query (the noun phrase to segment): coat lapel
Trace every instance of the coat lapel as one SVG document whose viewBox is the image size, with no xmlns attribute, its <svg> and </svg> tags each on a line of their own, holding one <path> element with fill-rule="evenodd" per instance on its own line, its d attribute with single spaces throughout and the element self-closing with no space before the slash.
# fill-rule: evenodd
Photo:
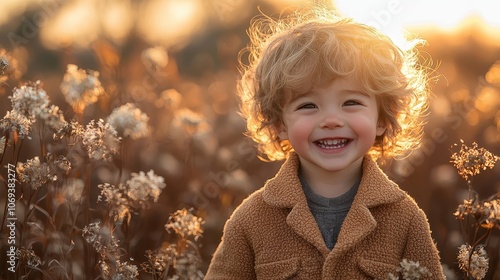
<svg viewBox="0 0 500 280">
<path fill-rule="evenodd" d="M 293 207 L 291 211 L 288 215 L 286 221 L 289 226 L 300 236 L 315 247 L 325 257 L 329 254 L 330 250 L 326 246 L 318 226 L 308 207 L 307 203 L 298 203 Z"/>
<path fill-rule="evenodd" d="M 357 193 L 350 210 L 342 226 L 337 243 L 332 251 L 332 255 L 339 255 L 350 249 L 373 231 L 375 230 L 377 223 L 371 213 L 370 208 L 383 204 L 393 203 L 403 199 L 406 195 L 396 184 L 387 178 L 387 177 L 373 160 L 367 156 L 363 162 L 363 176 Z"/>
<path fill-rule="evenodd" d="M 287 225 L 300 236 L 319 250 L 324 256 L 328 255 L 329 251 L 324 242 L 318 226 L 307 204 L 307 200 L 303 192 L 301 184 L 298 176 L 299 160 L 297 155 L 292 153 L 273 179 L 270 179 L 267 183 L 263 193 L 264 201 L 268 204 L 275 207 L 291 209 L 286 219 Z"/>
</svg>

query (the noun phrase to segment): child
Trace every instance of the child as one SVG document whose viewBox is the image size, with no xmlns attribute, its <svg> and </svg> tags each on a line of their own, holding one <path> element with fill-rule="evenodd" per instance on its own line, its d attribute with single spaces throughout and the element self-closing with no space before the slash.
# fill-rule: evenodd
<svg viewBox="0 0 500 280">
<path fill-rule="evenodd" d="M 374 161 L 401 155 L 417 146 L 422 133 L 420 116 L 427 110 L 427 81 L 424 69 L 416 64 L 415 43 L 409 51 L 402 51 L 387 37 L 372 28 L 347 19 L 340 19 L 321 11 L 305 15 L 297 15 L 271 24 L 260 21 L 253 25 L 250 65 L 243 74 L 239 87 L 243 114 L 246 119 L 249 134 L 259 145 L 259 150 L 271 160 L 286 159 L 276 176 L 245 200 L 234 212 L 225 225 L 223 237 L 207 272 L 206 279 L 390 279 L 389 275 L 396 276 L 403 260 L 418 262 L 421 279 L 444 279 L 438 251 L 432 239 L 426 216 L 413 199 L 386 176 Z"/>
</svg>

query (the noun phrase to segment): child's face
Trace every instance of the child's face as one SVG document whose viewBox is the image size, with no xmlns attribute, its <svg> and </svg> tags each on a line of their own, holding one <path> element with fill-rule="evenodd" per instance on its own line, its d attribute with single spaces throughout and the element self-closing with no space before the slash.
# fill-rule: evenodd
<svg viewBox="0 0 500 280">
<path fill-rule="evenodd" d="M 372 146 L 376 137 L 384 134 L 385 128 L 378 125 L 378 111 L 375 97 L 362 92 L 353 79 L 342 79 L 336 80 L 328 86 L 320 88 L 314 88 L 306 94 L 297 97 L 285 105 L 283 113 L 284 125 L 278 128 L 280 139 L 288 139 L 293 148 L 300 158 L 302 168 L 310 174 L 318 173 L 313 170 L 320 171 L 339 172 L 345 169 L 360 168 L 363 157 Z"/>
</svg>

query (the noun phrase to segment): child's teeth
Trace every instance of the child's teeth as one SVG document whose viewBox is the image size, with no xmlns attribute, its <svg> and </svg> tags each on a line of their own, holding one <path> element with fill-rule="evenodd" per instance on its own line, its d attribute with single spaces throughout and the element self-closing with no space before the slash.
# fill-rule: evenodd
<svg viewBox="0 0 500 280">
<path fill-rule="evenodd" d="M 345 146 L 348 140 L 346 139 L 329 139 L 327 140 L 322 140 L 318 141 L 318 144 L 323 148 L 340 148 Z"/>
</svg>

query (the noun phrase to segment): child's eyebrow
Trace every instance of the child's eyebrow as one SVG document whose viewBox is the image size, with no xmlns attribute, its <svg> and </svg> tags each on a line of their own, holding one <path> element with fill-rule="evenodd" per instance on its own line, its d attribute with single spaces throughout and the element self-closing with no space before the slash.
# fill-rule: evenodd
<svg viewBox="0 0 500 280">
<path fill-rule="evenodd" d="M 340 90 L 339 93 L 343 94 L 360 95 L 367 97 L 369 97 L 371 96 L 367 93 L 363 91 L 354 89 L 342 89 L 344 90 Z"/>
<path fill-rule="evenodd" d="M 314 93 L 310 91 L 306 91 L 308 92 L 297 93 L 293 96 L 291 97 L 293 98 L 290 98 L 289 102 L 292 102 L 300 98 L 306 97 L 311 95 Z"/>
</svg>

